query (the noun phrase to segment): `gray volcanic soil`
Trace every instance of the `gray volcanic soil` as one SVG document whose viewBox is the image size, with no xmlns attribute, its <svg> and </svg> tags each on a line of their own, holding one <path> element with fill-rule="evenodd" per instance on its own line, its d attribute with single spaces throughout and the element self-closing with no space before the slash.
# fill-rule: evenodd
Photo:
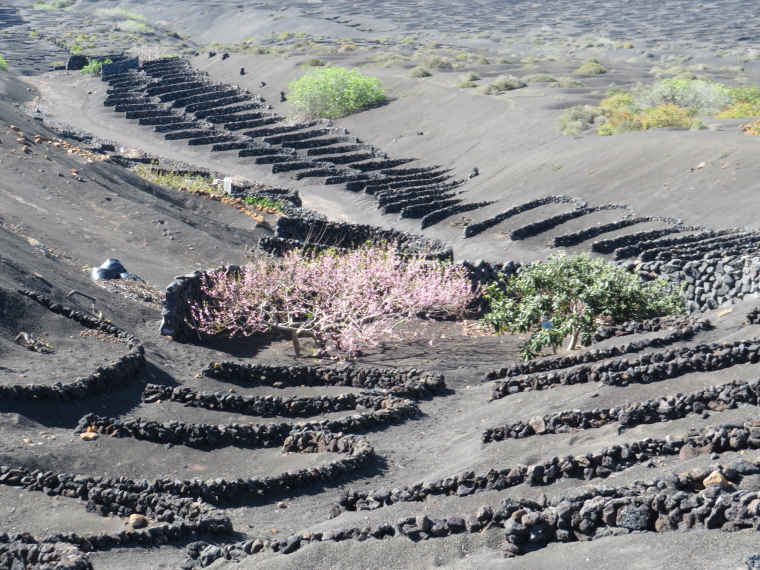
<svg viewBox="0 0 760 570">
<path fill-rule="evenodd" d="M 275 220 L 259 223 L 224 204 L 148 183 L 115 164 L 95 161 L 48 144 L 30 144 L 26 155 L 8 125 L 17 125 L 28 135 L 58 136 L 14 106 L 37 107 L 50 117 L 130 148 L 299 191 L 306 206 L 337 220 L 374 224 L 419 233 L 419 221 L 380 215 L 370 197 L 280 174 L 235 155 L 170 141 L 103 106 L 106 84 L 75 72 L 58 71 L 25 78 L 0 73 L 0 384 L 69 382 L 126 352 L 122 345 L 79 335 L 80 327 L 15 292 L 28 288 L 92 314 L 94 304 L 83 296 L 64 297 L 74 289 L 95 298 L 94 310 L 144 341 L 148 363 L 137 381 L 120 390 L 66 404 L 0 401 L 0 464 L 100 476 L 201 478 L 269 476 L 328 463 L 333 454 L 282 454 L 279 449 L 192 448 L 105 437 L 87 443 L 71 433 L 85 413 L 121 418 L 179 419 L 216 424 L 258 419 L 168 403 L 141 403 L 142 388 L 148 383 L 245 394 L 283 393 L 195 376 L 213 360 L 276 364 L 313 363 L 293 356 L 290 343 L 278 337 L 197 345 L 176 343 L 157 334 L 161 310 L 94 285 L 83 268 L 114 257 L 153 286 L 163 288 L 177 275 L 226 263 L 239 263 Z M 516 61 L 467 66 L 487 79 L 506 72 L 521 76 L 541 71 L 568 78 L 586 56 L 596 56 L 611 69 L 606 76 L 581 76 L 585 89 L 551 89 L 540 83 L 495 98 L 453 85 L 463 70 L 436 70 L 424 81 L 407 77 L 414 61 L 366 70 L 381 78 L 393 100 L 386 105 L 334 122 L 394 157 L 417 157 L 410 166 L 441 165 L 462 179 L 477 165 L 481 174 L 461 187 L 467 202 L 499 201 L 464 215 L 476 222 L 533 198 L 562 193 L 583 198 L 591 204 L 626 203 L 642 216 L 662 215 L 719 228 L 757 225 L 755 139 L 736 128 L 742 121 L 705 119 L 715 130 L 663 129 L 604 138 L 588 133 L 576 139 L 556 133 L 556 123 L 564 107 L 597 102 L 612 84 L 626 87 L 653 78 L 652 65 L 686 53 L 709 67 L 708 76 L 732 83 L 739 72 L 724 70 L 756 47 L 760 23 L 746 2 L 688 3 L 512 3 L 508 8 L 494 3 L 363 3 L 359 6 L 326 1 L 240 9 L 230 3 L 106 3 L 126 7 L 155 21 L 168 20 L 200 45 L 286 31 L 373 42 L 413 32 L 426 41 L 440 39 L 463 50 L 487 49 Z M 669 435 L 759 415 L 755 407 L 633 428 L 619 434 L 615 424 L 575 433 L 481 444 L 483 429 L 569 408 L 601 408 L 758 376 L 757 364 L 622 388 L 582 384 L 489 401 L 491 384 L 481 382 L 484 374 L 516 357 L 518 337 L 468 336 L 462 323 L 432 323 L 433 347 L 422 341 L 390 341 L 364 354 L 357 363 L 443 372 L 450 392 L 421 402 L 421 417 L 366 434 L 378 457 L 372 466 L 342 479 L 254 502 L 223 505 L 240 538 L 283 538 L 297 533 L 376 524 L 418 514 L 443 517 L 470 512 L 508 497 L 551 497 L 589 484 L 573 478 L 542 487 L 521 486 L 464 497 L 442 497 L 328 517 L 342 491 L 404 486 L 472 471 L 540 463 L 555 455 L 577 455 L 613 444 Z M 744 558 L 759 551 L 756 531 L 637 534 L 584 543 L 552 544 L 507 561 L 498 549 L 504 532 L 492 529 L 481 534 L 455 536 L 414 543 L 406 538 L 313 544 L 287 556 L 265 553 L 242 561 L 244 568 L 742 568 Z M 457 259 L 532 260 L 549 254 L 547 238 L 620 218 L 627 210 L 591 214 L 524 241 L 509 241 L 508 230 L 567 210 L 559 204 L 524 213 L 469 240 L 448 219 L 420 233 L 453 243 Z M 124 521 L 86 512 L 82 501 L 0 486 L 0 532 L 118 532 Z M 209 58 L 204 51 L 189 61 L 216 81 L 236 83 L 264 96 L 278 114 L 289 112 L 278 96 L 309 54 L 275 55 L 232 54 L 229 59 Z M 94 568 L 177 568 L 185 558 L 183 543 L 153 548 L 123 548 L 91 553 Z M 737 454 L 725 453 L 716 461 L 704 455 L 680 464 L 676 456 L 634 467 L 593 483 L 616 486 L 713 463 L 728 464 Z M 680 345 L 755 337 L 759 330 L 741 325 L 753 301 L 745 301 L 724 316 L 708 313 L 716 328 Z M 542 25 L 570 44 L 590 35 L 632 41 L 635 49 L 533 42 Z M 347 66 L 366 64 L 382 47 L 317 55 L 327 61 Z M 27 353 L 12 341 L 20 331 L 41 335 L 56 351 L 52 354 Z M 289 389 L 286 394 L 331 394 L 350 389 Z M 743 75 L 758 83 L 756 59 L 746 60 Z M 83 2 L 74 8 L 85 13 L 105 3 Z M 538 69 L 522 69 L 526 55 L 537 58 Z M 495 39 L 475 36 L 492 30 Z M 234 567 L 220 560 L 213 567 Z M 29 237 L 47 247 L 47 255 Z"/>
</svg>

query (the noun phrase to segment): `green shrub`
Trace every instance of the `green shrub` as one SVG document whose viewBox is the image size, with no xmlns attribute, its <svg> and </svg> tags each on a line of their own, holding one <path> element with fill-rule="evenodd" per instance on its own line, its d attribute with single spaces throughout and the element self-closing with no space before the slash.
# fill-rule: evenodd
<svg viewBox="0 0 760 570">
<path fill-rule="evenodd" d="M 527 85 L 516 77 L 509 75 L 503 75 L 496 78 L 493 82 L 485 86 L 480 90 L 487 95 L 497 95 L 507 91 L 513 90 L 525 87 Z"/>
<path fill-rule="evenodd" d="M 533 74 L 522 77 L 522 80 L 526 83 L 554 82 L 558 81 L 554 76 L 544 73 L 536 73 L 538 74 Z"/>
<path fill-rule="evenodd" d="M 599 107 L 595 108 L 588 105 L 580 105 L 565 109 L 558 122 L 557 128 L 563 135 L 576 136 L 582 132 L 591 128 L 598 117 L 602 116 L 602 111 Z"/>
<path fill-rule="evenodd" d="M 567 350 L 573 350 L 579 344 L 589 346 L 601 316 L 616 323 L 684 313 L 684 302 L 678 293 L 669 291 L 669 284 L 661 280 L 643 282 L 638 276 L 599 258 L 593 260 L 586 255 L 569 257 L 561 254 L 551 256 L 544 262 L 523 266 L 516 276 L 488 286 L 484 291 L 491 310 L 482 321 L 483 325 L 498 332 L 530 333 L 531 337 L 522 346 L 520 352 L 523 359 L 527 360 L 538 356 L 546 345 L 555 350 L 567 336 L 571 337 Z"/>
<path fill-rule="evenodd" d="M 731 103 L 730 91 L 722 84 L 699 80 L 685 80 L 670 78 L 659 80 L 649 85 L 642 86 L 634 90 L 634 96 L 637 104 L 643 107 L 656 107 L 660 105 L 675 105 L 681 107 L 689 107 L 701 110 L 708 110 L 723 109 Z"/>
<path fill-rule="evenodd" d="M 574 73 L 587 75 L 602 74 L 607 73 L 607 69 L 603 66 L 594 58 L 590 58 L 586 60 L 584 64 L 574 71 Z"/>
<path fill-rule="evenodd" d="M 565 89 L 574 88 L 584 88 L 587 86 L 579 81 L 575 79 L 571 78 L 560 78 L 553 82 L 548 84 L 547 87 L 552 88 L 567 88 Z"/>
<path fill-rule="evenodd" d="M 131 20 L 148 24 L 148 20 L 145 16 L 139 15 L 128 11 L 122 8 L 101 8 L 94 11 L 94 15 L 106 20 L 122 21 L 127 20 Z"/>
<path fill-rule="evenodd" d="M 656 107 L 644 110 L 638 117 L 643 130 L 667 127 L 695 127 L 695 121 L 689 114 L 687 110 L 675 105 L 669 104 L 664 104 Z"/>
<path fill-rule="evenodd" d="M 737 87 L 729 88 L 729 95 L 734 102 L 752 102 L 760 100 L 760 86 L 750 85 L 745 85 Z"/>
<path fill-rule="evenodd" d="M 428 77 L 432 75 L 428 70 L 421 66 L 416 66 L 410 70 L 409 75 L 412 78 L 423 78 Z"/>
<path fill-rule="evenodd" d="M 343 68 L 333 67 L 320 67 L 311 69 L 299 79 L 292 82 L 288 85 L 289 94 L 288 99 L 298 119 L 309 120 L 320 118 L 336 119 L 360 111 L 383 101 L 387 98 L 378 78 L 362 76 L 356 69 L 350 71 Z"/>
<path fill-rule="evenodd" d="M 8 70 L 8 66 L 7 62 L 1 54 L 0 57 L 0 71 L 6 71 Z"/>
<path fill-rule="evenodd" d="M 738 101 L 714 117 L 718 118 L 744 118 L 760 116 L 760 100 L 756 100 L 752 101 Z"/>
<path fill-rule="evenodd" d="M 144 35 L 151 35 L 154 31 L 152 28 L 142 23 L 132 20 L 125 20 L 116 24 L 115 28 L 120 31 L 137 34 Z"/>
<path fill-rule="evenodd" d="M 283 209 L 283 205 L 280 201 L 274 200 L 264 197 L 247 196 L 242 199 L 245 204 L 256 207 L 261 208 L 271 208 L 281 212 Z"/>
<path fill-rule="evenodd" d="M 108 64 L 113 63 L 111 59 L 107 59 L 102 61 L 92 60 L 89 61 L 88 65 L 84 66 L 81 71 L 82 74 L 89 74 L 97 76 L 101 74 L 102 64 Z"/>
<path fill-rule="evenodd" d="M 423 60 L 422 65 L 427 68 L 440 69 L 453 69 L 453 64 L 449 59 L 436 56 L 431 56 Z"/>
<path fill-rule="evenodd" d="M 304 68 L 309 67 L 323 67 L 327 65 L 325 61 L 318 58 L 310 58 L 303 62 L 300 67 Z"/>
<path fill-rule="evenodd" d="M 53 0 L 46 2 L 34 2 L 29 6 L 32 8 L 44 10 L 55 10 L 64 9 L 74 5 L 76 2 L 76 0 Z"/>
</svg>

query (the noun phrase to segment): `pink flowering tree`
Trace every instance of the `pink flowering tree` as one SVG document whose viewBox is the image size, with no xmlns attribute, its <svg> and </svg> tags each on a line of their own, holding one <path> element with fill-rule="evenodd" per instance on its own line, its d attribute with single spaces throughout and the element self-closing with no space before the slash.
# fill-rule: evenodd
<svg viewBox="0 0 760 570">
<path fill-rule="evenodd" d="M 228 276 L 223 269 L 208 274 L 201 288 L 209 300 L 191 306 L 191 312 L 200 330 L 210 334 L 249 335 L 258 332 L 276 330 L 290 333 L 297 356 L 301 354 L 299 337 L 310 337 L 321 354 L 330 350 L 351 355 L 362 346 L 375 346 L 385 336 L 392 335 L 399 325 L 418 317 L 462 317 L 476 294 L 463 267 L 445 263 L 428 261 L 421 255 L 402 257 L 394 250 L 368 245 L 353 251 L 315 253 L 293 250 L 280 259 L 260 258 Z"/>
</svg>

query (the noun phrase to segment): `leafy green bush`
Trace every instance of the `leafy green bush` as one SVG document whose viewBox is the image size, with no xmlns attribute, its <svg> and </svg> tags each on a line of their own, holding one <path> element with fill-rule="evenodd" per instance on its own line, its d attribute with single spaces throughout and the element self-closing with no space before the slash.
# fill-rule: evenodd
<svg viewBox="0 0 760 570">
<path fill-rule="evenodd" d="M 453 63 L 448 59 L 437 56 L 431 56 L 423 60 L 422 65 L 427 68 L 440 69 L 453 69 Z"/>
<path fill-rule="evenodd" d="M 589 75 L 598 74 L 603 74 L 607 72 L 607 69 L 603 66 L 594 58 L 590 58 L 585 60 L 584 64 L 574 71 L 574 73 L 581 74 Z"/>
<path fill-rule="evenodd" d="M 428 70 L 421 66 L 416 66 L 410 70 L 409 75 L 412 78 L 423 78 L 428 77 L 432 75 Z"/>
<path fill-rule="evenodd" d="M 591 128 L 597 118 L 603 114 L 601 109 L 592 107 L 588 105 L 579 105 L 565 109 L 558 122 L 558 129 L 563 135 L 576 136 Z"/>
<path fill-rule="evenodd" d="M 550 256 L 546 262 L 523 266 L 516 276 L 502 283 L 486 286 L 485 297 L 492 311 L 483 318 L 482 323 L 498 332 L 532 333 L 531 337 L 522 347 L 520 352 L 525 361 L 538 356 L 543 347 L 549 346 L 555 350 L 566 337 L 570 336 L 568 350 L 574 349 L 578 342 L 589 346 L 600 316 L 618 323 L 681 313 L 685 311 L 684 302 L 678 293 L 670 292 L 668 283 L 659 280 L 643 282 L 635 275 L 599 258 L 593 260 L 585 255 L 570 257 L 561 254 Z"/>
<path fill-rule="evenodd" d="M 558 81 L 554 76 L 544 73 L 536 73 L 538 74 L 533 74 L 522 77 L 522 80 L 526 83 L 554 82 Z"/>
<path fill-rule="evenodd" d="M 697 119 L 692 118 L 687 110 L 675 105 L 668 104 L 664 104 L 656 107 L 645 110 L 637 117 L 641 124 L 641 128 L 645 130 L 666 127 L 692 127 L 697 126 L 695 122 Z"/>
<path fill-rule="evenodd" d="M 736 87 L 729 88 L 729 95 L 734 102 L 752 102 L 760 100 L 760 86 L 752 85 L 745 85 Z"/>
<path fill-rule="evenodd" d="M 1 54 L 0 57 L 0 71 L 6 71 L 8 70 L 8 66 L 7 62 Z"/>
<path fill-rule="evenodd" d="M 273 200 L 265 197 L 247 196 L 242 199 L 245 204 L 256 207 L 261 208 L 271 208 L 281 212 L 283 208 L 281 201 Z"/>
<path fill-rule="evenodd" d="M 493 82 L 485 86 L 480 90 L 487 95 L 497 95 L 507 91 L 513 90 L 526 87 L 526 83 L 511 75 L 503 75 L 496 78 Z"/>
<path fill-rule="evenodd" d="M 53 0 L 45 2 L 33 2 L 29 7 L 42 10 L 55 10 L 64 9 L 74 5 L 76 2 L 76 0 Z"/>
<path fill-rule="evenodd" d="M 84 66 L 81 71 L 82 74 L 101 75 L 102 64 L 108 64 L 113 63 L 111 59 L 107 59 L 102 61 L 92 60 L 89 61 L 88 65 Z"/>
<path fill-rule="evenodd" d="M 153 34 L 154 30 L 150 27 L 142 23 L 132 20 L 125 20 L 116 24 L 115 28 L 120 31 L 137 34 L 144 35 L 148 35 Z"/>
<path fill-rule="evenodd" d="M 336 67 L 320 67 L 309 70 L 299 79 L 288 84 L 288 99 L 295 112 L 296 117 L 303 120 L 311 120 L 319 118 L 339 118 L 357 112 L 384 101 L 386 96 L 378 78 L 362 76 L 357 69 L 349 70 Z"/>
<path fill-rule="evenodd" d="M 700 80 L 686 80 L 669 78 L 659 80 L 649 85 L 641 86 L 634 90 L 634 98 L 637 104 L 642 107 L 656 107 L 660 105 L 676 105 L 680 107 L 689 107 L 701 110 L 708 110 L 723 109 L 731 103 L 731 96 L 729 91 L 723 84 Z"/>
<path fill-rule="evenodd" d="M 720 113 L 714 116 L 717 118 L 744 118 L 760 116 L 760 101 L 756 100 L 754 101 L 740 101 L 735 103 Z"/>
<path fill-rule="evenodd" d="M 306 60 L 302 63 L 300 67 L 304 68 L 309 67 L 322 67 L 326 65 L 325 61 L 315 57 Z"/>
<path fill-rule="evenodd" d="M 122 8 L 101 8 L 94 11 L 94 15 L 103 19 L 108 20 L 120 21 L 127 20 L 131 20 L 144 23 L 148 22 L 147 18 L 144 16 L 130 12 Z"/>
</svg>

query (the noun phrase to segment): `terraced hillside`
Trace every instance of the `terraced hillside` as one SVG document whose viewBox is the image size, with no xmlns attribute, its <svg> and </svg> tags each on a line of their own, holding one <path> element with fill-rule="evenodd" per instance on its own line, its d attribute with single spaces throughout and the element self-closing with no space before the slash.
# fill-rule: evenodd
<svg viewBox="0 0 760 570">
<path fill-rule="evenodd" d="M 698 131 L 673 128 L 602 137 L 588 129 L 575 137 L 557 133 L 557 119 L 570 106 L 596 104 L 608 90 L 691 70 L 730 84 L 759 82 L 753 47 L 758 24 L 737 1 L 708 6 L 614 2 L 555 6 L 518 2 L 506 9 L 489 2 L 345 5 L 327 0 L 238 8 L 225 2 L 173 5 L 79 3 L 65 9 L 0 6 L 0 52 L 10 65 L 0 81 L 0 568 L 607 568 L 760 568 L 760 368 L 760 257 L 757 250 L 755 139 L 738 129 L 741 119 L 703 119 L 715 126 Z M 289 339 L 274 333 L 227 341 L 201 336 L 189 310 L 208 271 L 301 247 L 351 249 L 370 241 L 463 265 L 476 288 L 558 251 L 604 256 L 646 280 L 665 279 L 683 290 L 689 314 L 600 327 L 591 346 L 526 362 L 517 361 L 521 335 L 489 335 L 475 322 L 484 308 L 474 309 L 467 321 L 430 321 L 420 336 L 414 326 L 345 362 L 295 356 Z M 333 122 L 292 123 L 286 89 L 312 58 L 378 75 L 389 91 L 389 103 Z M 73 38 L 96 59 L 114 55 L 97 78 L 55 64 L 78 54 Z M 91 269 L 114 258 L 143 280 L 92 281 Z M 490 96 L 483 88 L 508 73 L 525 85 Z M 574 73 L 592 55 L 608 68 L 605 74 Z M 146 50 L 134 50 L 128 29 L 141 30 Z M 125 31 L 106 9 L 127 9 Z M 410 77 L 410 70 L 426 66 L 428 78 Z M 594 34 L 596 17 L 608 28 Z"/>
</svg>

